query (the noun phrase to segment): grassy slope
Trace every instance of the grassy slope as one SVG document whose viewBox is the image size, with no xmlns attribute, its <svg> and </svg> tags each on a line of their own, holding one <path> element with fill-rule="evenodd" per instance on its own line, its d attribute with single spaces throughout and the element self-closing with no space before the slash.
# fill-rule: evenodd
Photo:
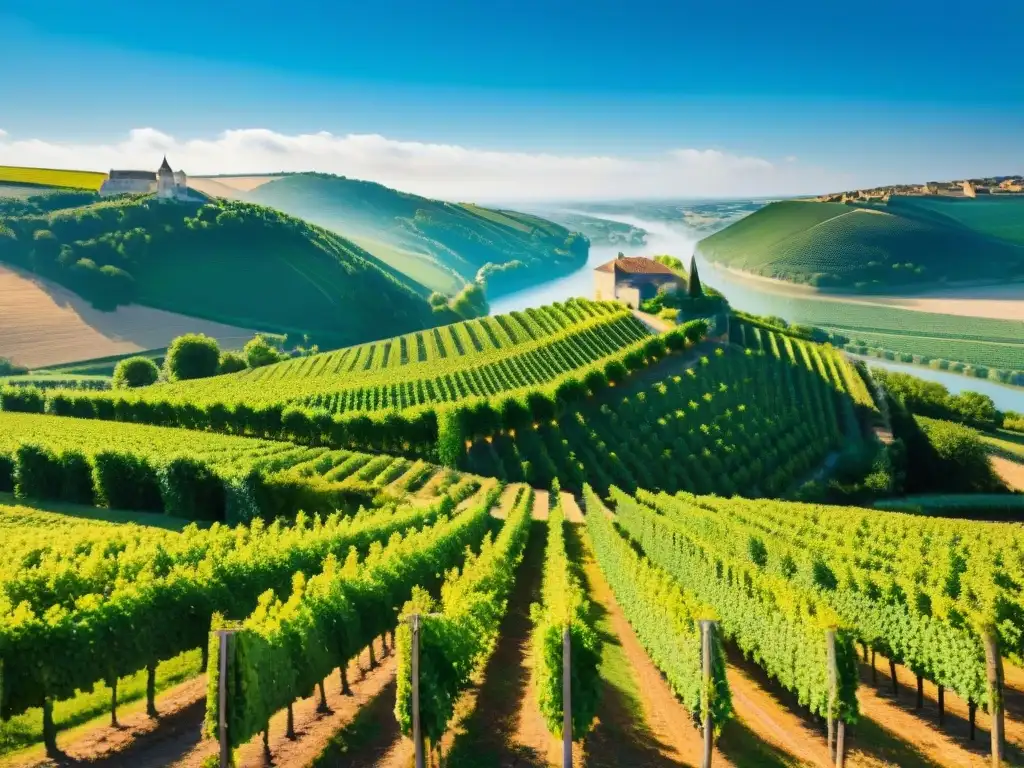
<svg viewBox="0 0 1024 768">
<path fill-rule="evenodd" d="M 1024 277 L 1024 199 L 943 202 L 922 198 L 894 198 L 886 208 L 865 209 L 838 203 L 787 201 L 773 203 L 701 241 L 699 248 L 707 258 L 734 268 L 793 281 L 871 291 L 893 291 L 916 284 L 975 279 L 1003 280 Z"/>
<path fill-rule="evenodd" d="M 236 202 L 158 204 L 151 196 L 102 201 L 66 208 L 48 198 L 31 210 L 20 200 L 0 206 L 0 220 L 16 235 L 0 245 L 0 258 L 21 266 L 36 266 L 39 272 L 90 298 L 107 300 L 104 287 L 84 282 L 74 262 L 88 257 L 99 267 L 109 265 L 126 271 L 134 280 L 130 301 L 208 319 L 286 332 L 307 332 L 338 345 L 426 327 L 434 321 L 422 286 L 395 272 L 357 245 L 337 235 L 262 206 Z M 35 231 L 53 232 L 49 259 L 34 260 Z M 66 245 L 73 252 L 70 258 L 60 253 Z M 126 303 L 121 293 L 116 303 Z"/>
<path fill-rule="evenodd" d="M 492 294 L 545 278 L 539 275 L 529 276 L 530 271 L 562 272 L 585 263 L 586 249 L 579 245 L 571 253 L 565 249 L 570 230 L 543 219 L 511 211 L 497 211 L 468 204 L 451 204 L 394 190 L 375 183 L 319 174 L 295 174 L 267 183 L 247 194 L 247 199 L 263 203 L 332 229 L 366 239 L 373 253 L 399 270 L 408 270 L 435 290 L 451 291 L 453 279 L 463 282 L 471 280 L 486 263 L 524 262 L 528 269 L 504 273 L 490 280 Z M 427 263 L 414 266 L 407 260 L 411 257 Z"/>
</svg>

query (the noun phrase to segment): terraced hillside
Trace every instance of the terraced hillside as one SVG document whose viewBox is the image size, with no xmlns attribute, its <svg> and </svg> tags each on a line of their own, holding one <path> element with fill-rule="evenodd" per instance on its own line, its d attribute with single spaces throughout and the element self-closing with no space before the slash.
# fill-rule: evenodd
<svg viewBox="0 0 1024 768">
<path fill-rule="evenodd" d="M 780 495 L 846 440 L 856 440 L 852 427 L 855 407 L 871 408 L 871 400 L 864 385 L 845 360 L 829 350 L 782 335 L 739 326 L 751 336 L 746 352 L 733 347 L 706 348 L 707 356 L 668 357 L 625 385 L 596 391 L 546 418 L 508 428 L 503 424 L 476 430 L 463 465 L 473 471 L 543 486 L 557 479 L 564 487 L 579 491 L 586 483 L 605 493 L 609 487 L 686 490 L 698 493 Z"/>
<path fill-rule="evenodd" d="M 898 292 L 919 285 L 971 280 L 1005 281 L 1024 278 L 1024 248 L 1020 222 L 1024 215 L 1024 199 L 935 201 L 926 197 L 892 197 L 887 205 L 863 206 L 807 201 L 775 202 L 701 241 L 697 247 L 708 259 L 733 268 L 765 276 L 824 287 L 852 289 L 864 292 Z"/>
<path fill-rule="evenodd" d="M 490 209 L 471 204 L 455 204 L 404 193 L 376 183 L 323 174 L 289 174 L 261 185 L 245 195 L 245 199 L 268 205 L 353 238 L 380 259 L 432 289 L 451 294 L 483 273 L 487 275 L 488 294 L 494 296 L 571 271 L 586 263 L 589 243 L 583 236 L 540 217 L 513 211 Z"/>
<path fill-rule="evenodd" d="M 43 393 L 27 388 L 9 389 L 0 395 L 0 408 L 202 429 L 344 447 L 382 448 L 424 456 L 436 456 L 439 432 L 456 428 L 466 412 L 501 395 L 509 401 L 532 394 L 549 402 L 598 379 L 623 379 L 630 364 L 635 368 L 646 366 L 645 350 L 652 344 L 663 350 L 667 341 L 656 337 L 621 304 L 574 300 L 541 309 L 465 322 L 406 336 L 273 365 L 253 371 L 123 391 L 97 392 L 51 389 Z M 700 339 L 704 327 L 690 326 L 665 336 L 679 347 Z"/>
<path fill-rule="evenodd" d="M 322 343 L 337 345 L 423 328 L 439 319 L 425 298 L 425 289 L 399 275 L 356 245 L 335 234 L 264 207 L 239 202 L 159 203 L 151 196 L 82 201 L 82 193 L 58 193 L 25 200 L 0 200 L 0 259 L 56 281 L 104 309 L 134 303 L 233 325 L 274 331 L 311 334 Z"/>
<path fill-rule="evenodd" d="M 416 750 L 415 729 L 448 764 L 558 764 L 567 746 L 578 765 L 789 765 L 980 765 L 984 740 L 1017 765 L 1024 742 L 1021 535 L 1015 526 L 784 501 L 835 471 L 887 494 L 900 470 L 878 459 L 914 461 L 913 447 L 875 445 L 876 434 L 897 405 L 871 397 L 868 376 L 831 347 L 803 341 L 785 330 L 733 316 L 727 339 L 709 341 L 699 319 L 656 335 L 618 303 L 575 301 L 420 331 L 241 373 L 113 392 L 0 388 L 0 759 L 38 767 L 52 760 L 139 765 L 212 766 L 224 749 L 235 766 L 409 765 Z"/>
</svg>

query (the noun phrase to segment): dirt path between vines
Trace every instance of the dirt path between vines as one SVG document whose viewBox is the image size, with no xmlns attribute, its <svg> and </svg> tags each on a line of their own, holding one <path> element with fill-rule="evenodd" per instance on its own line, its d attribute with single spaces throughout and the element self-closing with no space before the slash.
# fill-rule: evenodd
<svg viewBox="0 0 1024 768">
<path fill-rule="evenodd" d="M 177 687 L 158 699 L 159 720 L 151 721 L 143 713 L 124 718 L 120 729 L 100 728 L 65 748 L 67 757 L 59 761 L 38 761 L 20 765 L 31 766 L 101 766 L 105 768 L 198 768 L 204 759 L 217 753 L 217 742 L 202 739 L 201 732 L 205 709 L 206 679 L 204 675 Z M 271 721 L 270 746 L 275 765 L 310 765 L 326 749 L 335 733 L 353 719 L 362 706 L 379 694 L 394 676 L 395 664 L 393 655 L 386 656 L 375 670 L 369 672 L 369 655 L 366 651 L 348 667 L 353 696 L 343 696 L 340 691 L 340 677 L 336 670 L 325 684 L 330 714 L 316 713 L 317 697 L 300 700 L 294 704 L 296 741 L 285 739 L 285 712 L 278 713 Z M 261 737 L 257 737 L 239 750 L 239 768 L 264 765 Z"/>
<path fill-rule="evenodd" d="M 702 736 L 693 725 L 691 716 L 674 695 L 666 682 L 647 655 L 622 612 L 594 558 L 582 526 L 573 525 L 567 544 L 571 557 L 581 565 L 585 583 L 593 608 L 596 628 L 603 641 L 601 672 L 603 685 L 595 727 L 585 741 L 585 764 L 594 768 L 621 766 L 699 766 L 703 752 Z M 716 749 L 712 762 L 718 766 L 732 764 Z"/>
<path fill-rule="evenodd" d="M 900 765 L 930 765 L 983 767 L 990 765 L 990 718 L 980 707 L 976 717 L 976 733 L 973 742 L 969 737 L 969 715 L 967 703 L 951 691 L 945 691 L 945 714 L 943 726 L 938 724 L 937 687 L 925 680 L 922 710 L 916 708 L 916 677 L 907 667 L 897 666 L 898 693 L 894 699 L 887 658 L 876 654 L 876 683 L 872 682 L 871 663 L 861 663 L 861 684 L 858 695 L 862 711 L 870 723 L 874 723 L 886 731 L 912 740 L 920 755 L 918 763 L 905 760 Z M 1008 663 L 1005 667 L 1005 680 L 1007 765 L 1024 765 L 1024 672 Z M 854 743 L 868 747 L 880 741 L 880 737 L 863 728 Z"/>
<path fill-rule="evenodd" d="M 452 724 L 442 741 L 441 748 L 447 765 L 464 767 L 475 766 L 537 766 L 560 765 L 560 743 L 548 731 L 540 714 L 532 673 L 530 605 L 540 600 L 547 526 L 543 518 L 547 518 L 549 495 L 547 491 L 535 491 L 532 522 L 528 541 L 494 651 L 472 687 L 459 701 Z"/>
<path fill-rule="evenodd" d="M 115 728 L 106 723 L 86 729 L 69 743 L 58 734 L 58 746 L 64 751 L 65 757 L 58 760 L 49 759 L 36 750 L 23 759 L 0 760 L 4 768 L 38 768 L 53 766 L 67 766 L 108 762 L 113 765 L 119 756 L 133 751 L 140 745 L 168 739 L 187 745 L 198 741 L 205 709 L 206 678 L 205 673 L 167 690 L 155 699 L 159 718 L 153 720 L 143 710 L 119 715 L 120 727 Z"/>
</svg>

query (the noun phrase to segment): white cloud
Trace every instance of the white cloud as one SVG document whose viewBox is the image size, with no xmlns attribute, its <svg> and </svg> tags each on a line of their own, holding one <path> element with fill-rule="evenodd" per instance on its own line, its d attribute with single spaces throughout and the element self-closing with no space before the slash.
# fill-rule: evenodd
<svg viewBox="0 0 1024 768">
<path fill-rule="evenodd" d="M 115 168 L 155 168 L 165 153 L 173 166 L 193 175 L 254 173 L 313 170 L 372 180 L 406 191 L 453 200 L 610 199 L 685 196 L 743 196 L 797 194 L 839 187 L 840 179 L 813 168 L 802 168 L 789 156 L 781 165 L 762 158 L 733 154 L 716 149 L 679 148 L 649 158 L 608 155 L 573 155 L 485 150 L 456 145 L 393 140 L 376 134 L 335 135 L 328 132 L 288 135 L 265 129 L 227 130 L 212 138 L 181 140 L 153 128 L 132 129 L 123 141 L 111 143 L 54 142 L 16 138 L 0 130 L 0 164 L 96 170 Z"/>
</svg>

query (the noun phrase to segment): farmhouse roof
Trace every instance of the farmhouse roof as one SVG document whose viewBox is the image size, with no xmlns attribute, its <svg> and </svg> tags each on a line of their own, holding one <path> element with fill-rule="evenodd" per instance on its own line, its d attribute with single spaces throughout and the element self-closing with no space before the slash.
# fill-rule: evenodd
<svg viewBox="0 0 1024 768">
<path fill-rule="evenodd" d="M 629 274 L 659 274 L 675 276 L 674 272 L 665 265 L 646 257 L 622 257 L 605 263 L 597 267 L 595 271 L 608 272 L 619 272 Z"/>
<path fill-rule="evenodd" d="M 133 170 L 114 170 L 112 169 L 109 174 L 109 178 L 113 180 L 121 179 L 125 179 L 153 181 L 156 179 L 156 173 L 151 171 Z"/>
</svg>

